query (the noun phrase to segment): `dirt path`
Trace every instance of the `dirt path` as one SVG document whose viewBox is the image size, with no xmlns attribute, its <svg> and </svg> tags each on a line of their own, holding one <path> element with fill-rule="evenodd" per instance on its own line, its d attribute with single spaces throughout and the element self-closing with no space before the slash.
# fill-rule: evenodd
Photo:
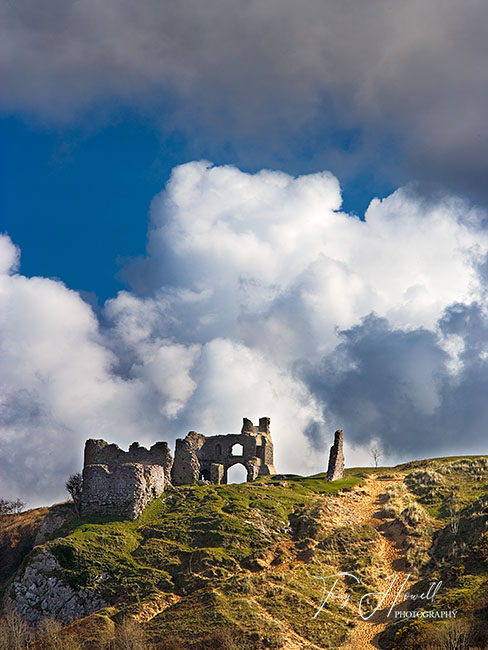
<svg viewBox="0 0 488 650">
<path fill-rule="evenodd" d="M 380 541 L 377 552 L 385 568 L 387 576 L 396 575 L 395 588 L 392 589 L 392 596 L 383 603 L 382 609 L 377 612 L 367 622 L 359 618 L 357 625 L 351 632 L 348 642 L 340 646 L 340 650 L 369 650 L 380 647 L 377 644 L 377 637 L 385 628 L 388 621 L 387 615 L 396 594 L 401 585 L 407 577 L 403 554 L 400 547 L 401 539 L 390 534 L 385 536 L 384 527 L 385 521 L 379 517 L 387 488 L 402 481 L 402 477 L 398 476 L 385 480 L 379 479 L 375 476 L 370 476 L 363 487 L 339 496 L 340 507 L 349 513 L 349 523 L 368 524 L 375 528 L 380 534 Z M 389 583 L 385 580 L 384 584 L 385 588 Z"/>
<path fill-rule="evenodd" d="M 398 576 L 395 585 L 400 585 L 406 576 L 402 551 L 400 545 L 402 540 L 385 534 L 384 529 L 385 520 L 379 518 L 387 488 L 403 481 L 401 474 L 385 480 L 373 476 L 367 479 L 363 485 L 342 493 L 334 497 L 329 496 L 324 501 L 320 516 L 324 527 L 332 527 L 362 524 L 368 524 L 373 527 L 380 533 L 379 544 L 376 550 L 378 556 L 378 570 L 387 576 L 394 574 Z M 370 650 L 379 647 L 376 642 L 377 637 L 386 627 L 388 610 L 392 602 L 385 601 L 386 606 L 367 621 L 360 620 L 359 613 L 356 627 L 351 632 L 348 642 L 340 646 L 337 650 Z M 136 617 L 141 622 L 149 621 L 175 602 L 179 598 L 169 599 L 166 597 L 153 599 L 147 602 Z M 320 646 L 314 644 L 302 637 L 290 628 L 287 632 L 287 640 L 282 650 L 299 650 L 303 648 L 310 650 L 320 650 Z M 255 606 L 263 618 L 278 623 L 264 607 L 256 599 Z"/>
</svg>

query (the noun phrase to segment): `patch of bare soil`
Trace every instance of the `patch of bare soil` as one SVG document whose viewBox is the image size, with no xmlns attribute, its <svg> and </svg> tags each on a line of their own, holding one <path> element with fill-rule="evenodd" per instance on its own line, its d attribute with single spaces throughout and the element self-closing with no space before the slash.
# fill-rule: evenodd
<svg viewBox="0 0 488 650">
<path fill-rule="evenodd" d="M 377 612 L 367 620 L 363 620 L 358 614 L 358 621 L 356 627 L 352 630 L 348 641 L 340 646 L 340 650 L 368 650 L 379 647 L 377 643 L 378 636 L 392 619 L 388 619 L 388 613 L 401 586 L 407 578 L 403 549 L 404 536 L 401 528 L 383 519 L 381 513 L 387 488 L 403 480 L 401 475 L 396 475 L 390 479 L 385 480 L 373 475 L 366 482 L 364 486 L 338 496 L 340 507 L 337 511 L 336 525 L 347 525 L 348 522 L 356 524 L 368 524 L 377 530 L 380 535 L 377 552 L 387 576 L 396 576 L 390 595 L 385 598 Z M 381 581 L 382 590 L 386 592 L 393 579 Z M 401 603 L 397 603 L 395 609 L 401 608 Z M 329 505 L 333 510 L 333 503 Z"/>
</svg>

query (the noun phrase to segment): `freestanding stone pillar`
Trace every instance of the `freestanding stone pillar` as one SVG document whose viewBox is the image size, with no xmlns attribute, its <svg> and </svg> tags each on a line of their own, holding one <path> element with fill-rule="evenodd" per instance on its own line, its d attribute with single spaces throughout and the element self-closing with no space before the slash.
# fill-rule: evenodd
<svg viewBox="0 0 488 650">
<path fill-rule="evenodd" d="M 343 431 L 338 429 L 335 433 L 335 438 L 333 446 L 330 449 L 329 461 L 327 475 L 327 480 L 333 481 L 342 478 L 344 473 L 343 435 Z"/>
</svg>

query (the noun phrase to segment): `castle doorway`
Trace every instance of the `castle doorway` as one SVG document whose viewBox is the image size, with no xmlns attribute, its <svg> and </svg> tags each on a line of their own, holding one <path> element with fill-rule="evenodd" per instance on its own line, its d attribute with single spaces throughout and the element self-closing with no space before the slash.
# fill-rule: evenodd
<svg viewBox="0 0 488 650">
<path fill-rule="evenodd" d="M 200 471 L 199 480 L 205 480 L 210 481 L 210 471 L 206 469 L 204 469 Z"/>
<path fill-rule="evenodd" d="M 238 463 L 230 467 L 227 471 L 227 484 L 237 484 L 247 482 L 247 469 L 242 465 Z"/>
</svg>

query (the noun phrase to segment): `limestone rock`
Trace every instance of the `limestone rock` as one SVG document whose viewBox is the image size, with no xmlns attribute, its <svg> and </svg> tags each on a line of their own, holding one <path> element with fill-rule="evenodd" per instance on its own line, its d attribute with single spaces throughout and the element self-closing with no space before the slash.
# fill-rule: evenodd
<svg viewBox="0 0 488 650">
<path fill-rule="evenodd" d="M 47 546 L 40 550 L 28 564 L 14 579 L 11 585 L 5 602 L 14 609 L 30 624 L 34 624 L 44 617 L 52 618 L 66 624 L 74 620 L 88 615 L 108 605 L 104 601 L 90 590 L 86 589 L 75 590 L 67 584 L 60 564 Z"/>
</svg>

